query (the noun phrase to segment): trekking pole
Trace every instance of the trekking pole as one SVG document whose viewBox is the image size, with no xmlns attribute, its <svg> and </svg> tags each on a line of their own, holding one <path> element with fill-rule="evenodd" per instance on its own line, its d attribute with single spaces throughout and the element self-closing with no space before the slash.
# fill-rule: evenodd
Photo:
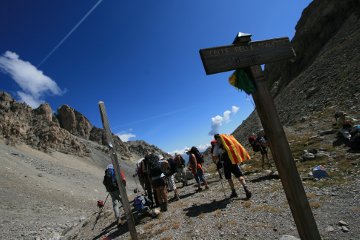
<svg viewBox="0 0 360 240">
<path fill-rule="evenodd" d="M 220 180 L 224 195 L 225 199 L 226 198 L 225 187 L 224 189 L 223 181 L 222 177 Z M 221 162 L 223 174 L 223 175 L 225 179 L 225 174 L 223 162 L 221 160 L 219 156 L 219 161 Z"/>
<path fill-rule="evenodd" d="M 95 220 L 95 222 L 92 229 L 93 231 L 98 220 L 103 209 L 105 205 L 109 195 L 111 194 L 109 193 L 108 193 L 104 202 L 102 206 L 99 206 L 100 209 L 98 214 Z"/>
</svg>

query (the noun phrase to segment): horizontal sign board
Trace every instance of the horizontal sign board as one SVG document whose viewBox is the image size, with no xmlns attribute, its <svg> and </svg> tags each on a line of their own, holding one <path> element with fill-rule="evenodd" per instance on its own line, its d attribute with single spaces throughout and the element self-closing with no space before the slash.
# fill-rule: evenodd
<svg viewBox="0 0 360 240">
<path fill-rule="evenodd" d="M 199 52 L 207 75 L 208 74 L 213 74 L 251 66 L 263 64 L 287 59 L 295 56 L 295 54 L 288 38 L 278 38 L 276 39 L 250 42 L 245 45 L 233 45 L 202 49 Z"/>
</svg>

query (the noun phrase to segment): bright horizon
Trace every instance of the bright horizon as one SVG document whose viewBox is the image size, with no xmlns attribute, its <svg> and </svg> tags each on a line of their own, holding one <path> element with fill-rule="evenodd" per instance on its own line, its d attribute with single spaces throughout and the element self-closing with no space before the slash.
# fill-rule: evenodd
<svg viewBox="0 0 360 240">
<path fill-rule="evenodd" d="M 102 128 L 98 105 L 98 101 L 104 101 L 112 132 L 119 135 L 123 140 L 143 140 L 158 147 L 167 152 L 182 152 L 186 147 L 197 146 L 201 149 L 208 147 L 212 137 L 209 132 L 231 133 L 245 120 L 254 109 L 252 98 L 230 86 L 227 80 L 232 71 L 206 76 L 199 54 L 200 49 L 231 44 L 237 32 L 251 33 L 253 41 L 282 37 L 293 38 L 296 24 L 303 10 L 311 1 L 288 2 L 284 0 L 274 1 L 257 0 L 253 1 L 239 1 L 231 0 L 224 2 L 209 0 L 172 2 L 168 1 L 149 2 L 145 1 L 134 1 L 127 3 L 111 0 L 49 1 L 45 0 L 33 1 L 7 0 L 1 2 L 0 23 L 0 73 L 1 89 L 9 93 L 17 100 L 23 101 L 35 108 L 42 102 L 48 102 L 54 111 L 62 105 L 67 104 L 83 114 L 94 126 Z"/>
</svg>

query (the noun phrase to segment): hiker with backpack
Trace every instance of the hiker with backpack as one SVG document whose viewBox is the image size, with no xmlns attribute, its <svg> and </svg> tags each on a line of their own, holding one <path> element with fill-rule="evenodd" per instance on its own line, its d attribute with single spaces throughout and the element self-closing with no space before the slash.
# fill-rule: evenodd
<svg viewBox="0 0 360 240">
<path fill-rule="evenodd" d="M 216 144 L 213 150 L 213 157 L 218 161 L 220 161 L 223 166 L 225 179 L 227 179 L 229 184 L 232 191 L 230 198 L 237 197 L 239 196 L 236 192 L 233 181 L 232 180 L 232 174 L 234 174 L 241 184 L 243 186 L 247 199 L 251 198 L 252 194 L 248 189 L 247 185 L 246 184 L 244 176 L 238 165 L 239 164 L 233 164 L 225 148 L 222 143 L 222 141 L 219 134 L 215 134 L 214 139 L 216 140 Z"/>
<path fill-rule="evenodd" d="M 178 153 L 175 153 L 174 161 L 176 166 L 177 176 L 183 184 L 183 187 L 188 185 L 186 171 L 185 165 L 185 161 L 183 157 Z"/>
<path fill-rule="evenodd" d="M 121 225 L 124 223 L 120 215 L 120 207 L 122 203 L 122 201 L 120 195 L 119 187 L 116 180 L 115 172 L 114 168 L 112 164 L 109 164 L 106 168 L 103 183 L 107 191 L 110 195 L 112 200 L 114 213 L 117 220 L 117 225 Z M 125 176 L 123 172 L 121 172 L 121 179 L 126 186 L 126 181 Z"/>
<path fill-rule="evenodd" d="M 153 205 L 155 202 L 157 208 L 158 205 L 159 206 L 155 191 L 152 187 L 151 180 L 151 178 L 148 171 L 148 166 L 147 161 L 145 158 L 140 162 L 140 166 L 143 177 L 145 190 L 148 198 L 149 198 Z M 153 207 L 153 206 L 154 205 L 150 206 Z"/>
<path fill-rule="evenodd" d="M 259 152 L 261 153 L 261 157 L 262 169 L 265 169 L 265 159 L 267 160 L 267 164 L 270 169 L 271 166 L 270 161 L 268 155 L 268 149 L 267 151 L 268 145 L 267 140 L 265 136 L 266 135 L 260 134 L 258 133 L 257 135 L 253 134 L 252 135 L 248 137 L 248 141 L 252 148 L 254 152 Z"/>
<path fill-rule="evenodd" d="M 355 124 L 359 121 L 358 120 L 341 111 L 335 113 L 335 117 L 336 123 L 333 125 L 338 128 L 339 128 L 339 133 L 345 140 L 346 145 L 348 145 L 351 149 L 358 150 L 360 149 L 360 125 Z"/>
<path fill-rule="evenodd" d="M 154 190 L 156 196 L 157 206 L 160 206 L 161 211 L 167 211 L 168 202 L 167 197 L 166 185 L 165 178 L 165 174 L 163 173 L 161 164 L 159 156 L 155 154 L 151 153 L 146 155 L 144 160 L 146 164 L 148 174 L 149 178 L 151 181 L 151 185 Z M 166 161 L 167 160 L 163 160 L 162 162 Z"/>
<path fill-rule="evenodd" d="M 204 160 L 202 155 L 196 147 L 192 147 L 191 149 L 187 149 L 186 152 L 189 156 L 189 169 L 191 170 L 198 185 L 198 187 L 197 191 L 201 191 L 202 190 L 201 186 L 201 182 L 203 182 L 205 186 L 205 189 L 209 189 L 209 187 L 207 181 L 205 180 L 204 173 L 202 166 Z"/>
<path fill-rule="evenodd" d="M 210 152 L 212 157 L 213 162 L 216 166 L 219 176 L 220 179 L 223 179 L 222 174 L 222 170 L 221 172 L 222 166 L 222 165 L 220 161 L 216 161 L 216 157 L 213 156 L 213 152 L 217 142 L 216 140 L 212 140 L 211 143 L 211 148 Z"/>
<path fill-rule="evenodd" d="M 176 186 L 174 174 L 175 174 L 177 170 L 176 167 L 174 160 L 172 158 L 168 158 L 167 161 L 163 161 L 162 163 L 162 167 L 164 174 L 165 174 L 167 183 L 168 191 L 174 191 L 174 196 L 171 200 L 170 198 L 171 201 L 176 201 L 180 200 L 180 199 L 177 187 Z"/>
</svg>

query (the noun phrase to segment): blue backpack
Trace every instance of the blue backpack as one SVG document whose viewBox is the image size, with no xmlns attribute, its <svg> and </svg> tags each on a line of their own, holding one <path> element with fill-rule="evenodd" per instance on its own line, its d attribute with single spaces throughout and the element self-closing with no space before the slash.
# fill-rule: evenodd
<svg viewBox="0 0 360 240">
<path fill-rule="evenodd" d="M 133 205 L 136 210 L 140 212 L 147 208 L 147 207 L 151 205 L 151 201 L 146 197 L 144 196 L 136 196 L 134 199 Z"/>
</svg>

